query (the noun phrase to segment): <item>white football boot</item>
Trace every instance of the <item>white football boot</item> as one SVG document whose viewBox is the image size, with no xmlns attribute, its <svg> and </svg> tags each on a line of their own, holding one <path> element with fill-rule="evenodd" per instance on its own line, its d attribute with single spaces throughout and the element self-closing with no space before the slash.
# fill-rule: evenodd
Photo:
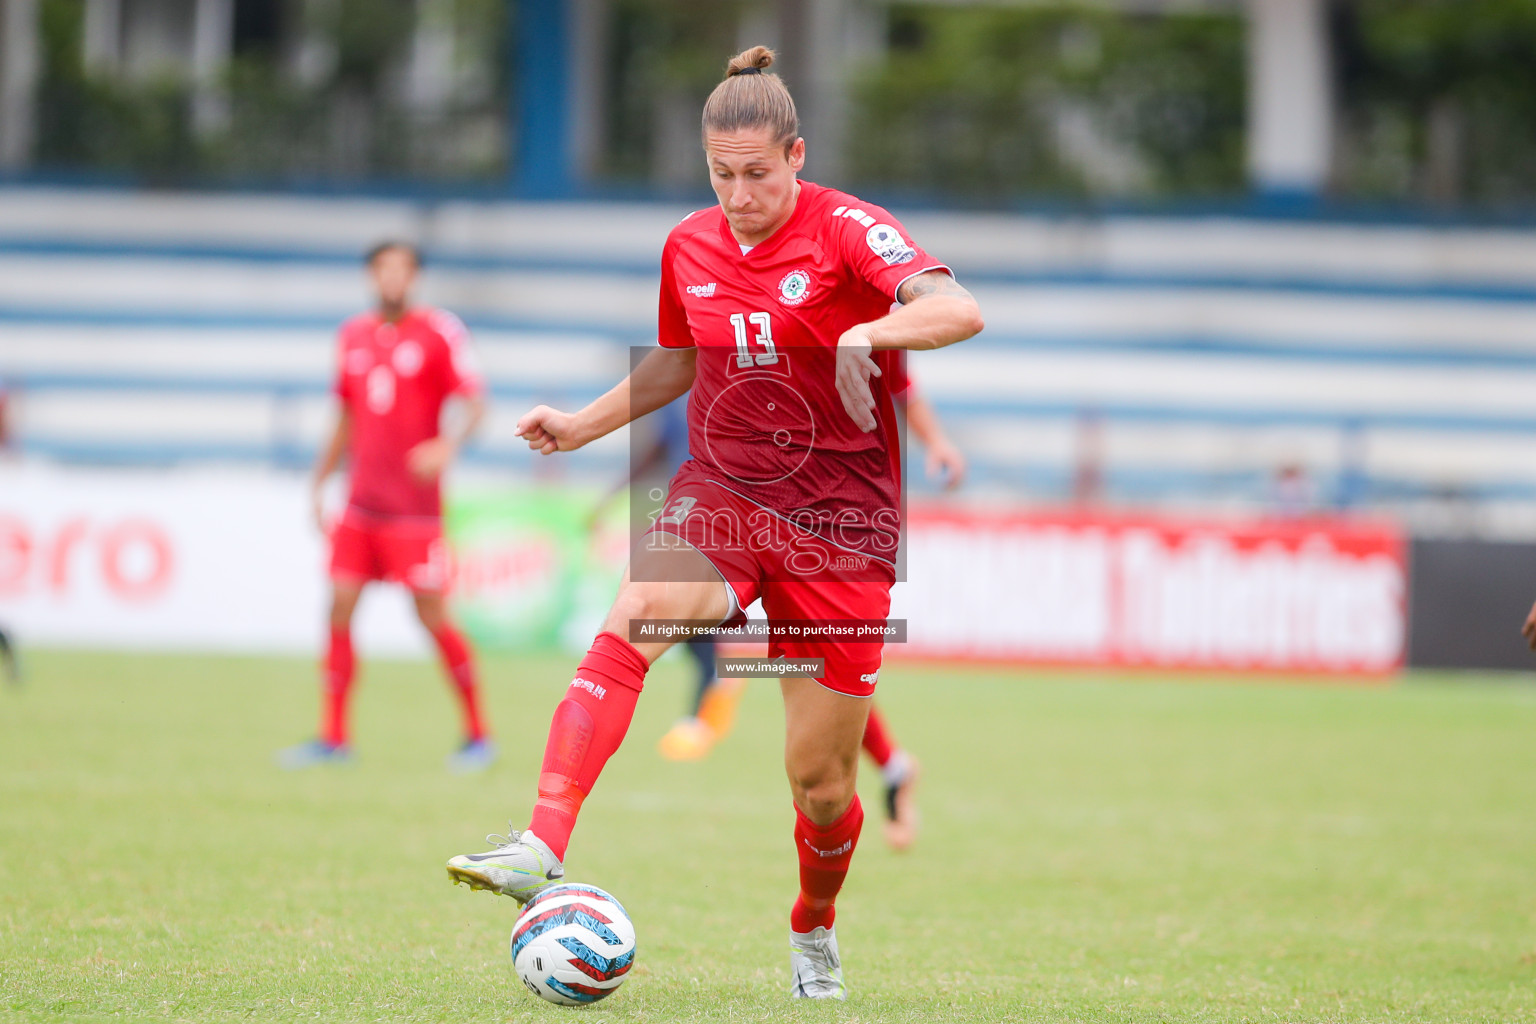
<svg viewBox="0 0 1536 1024">
<path fill-rule="evenodd" d="M 791 971 L 791 995 L 796 998 L 846 999 L 846 987 L 844 983 L 834 927 L 818 927 L 807 933 L 790 932 Z"/>
<path fill-rule="evenodd" d="M 483 889 L 511 897 L 524 905 L 545 888 L 563 881 L 564 875 L 563 865 L 548 846 L 531 831 L 518 832 L 509 828 L 509 836 L 489 835 L 485 840 L 497 848 L 489 852 L 454 856 L 447 863 L 447 871 L 454 884 L 465 883 L 472 889 Z"/>
</svg>

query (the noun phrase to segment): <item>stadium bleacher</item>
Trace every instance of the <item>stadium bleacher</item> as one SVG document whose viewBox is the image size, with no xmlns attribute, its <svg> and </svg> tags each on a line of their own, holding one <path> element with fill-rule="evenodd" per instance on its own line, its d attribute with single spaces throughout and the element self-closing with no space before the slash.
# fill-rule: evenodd
<svg viewBox="0 0 1536 1024">
<path fill-rule="evenodd" d="M 1432 529 L 1446 505 L 1478 504 L 1481 526 L 1495 532 L 1536 533 L 1536 462 L 1523 457 L 1536 428 L 1536 233 L 1455 227 L 1250 218 L 1111 216 L 1095 219 L 925 211 L 904 217 L 915 236 L 947 259 L 983 303 L 988 332 L 952 353 L 915 356 L 914 372 L 976 464 L 976 492 L 1058 502 L 1070 496 L 1085 445 L 1101 452 L 1104 496 L 1113 501 L 1184 506 L 1262 506 L 1278 466 L 1298 463 L 1313 477 L 1320 502 L 1391 508 Z M 474 460 L 514 474 L 541 471 L 511 435 L 515 414 L 534 401 L 576 403 L 596 395 L 626 369 L 629 347 L 652 342 L 659 242 L 686 209 L 669 205 L 473 203 L 12 188 L 0 192 L 0 372 L 16 391 L 19 444 L 28 455 L 71 462 L 165 464 L 193 460 L 303 466 L 325 423 L 333 327 L 366 302 L 357 254 L 386 234 L 419 239 L 430 256 L 424 297 L 459 312 L 473 329 L 499 405 Z M 616 437 L 567 470 L 611 473 L 624 451 Z"/>
</svg>

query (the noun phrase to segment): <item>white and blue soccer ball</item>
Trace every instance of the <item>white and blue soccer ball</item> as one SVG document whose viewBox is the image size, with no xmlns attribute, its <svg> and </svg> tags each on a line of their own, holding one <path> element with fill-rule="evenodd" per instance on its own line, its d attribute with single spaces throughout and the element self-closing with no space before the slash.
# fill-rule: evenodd
<svg viewBox="0 0 1536 1024">
<path fill-rule="evenodd" d="M 635 962 L 636 948 L 635 928 L 623 907 L 609 893 L 590 885 L 567 883 L 544 888 L 522 911 L 511 934 L 511 955 L 516 974 L 531 991 L 549 1001 L 563 1005 L 582 1005 L 601 1000 L 620 986 Z"/>
</svg>

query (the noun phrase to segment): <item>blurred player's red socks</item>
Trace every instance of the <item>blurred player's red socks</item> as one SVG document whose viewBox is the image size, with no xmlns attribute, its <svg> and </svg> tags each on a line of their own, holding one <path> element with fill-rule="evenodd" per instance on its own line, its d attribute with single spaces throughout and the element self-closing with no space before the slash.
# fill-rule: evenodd
<svg viewBox="0 0 1536 1024">
<path fill-rule="evenodd" d="M 483 739 L 485 734 L 479 702 L 479 695 L 472 654 L 462 635 L 452 625 L 444 625 L 433 635 L 439 649 L 445 668 L 459 698 L 465 722 L 466 740 L 475 741 Z"/>
<path fill-rule="evenodd" d="M 882 766 L 889 762 L 893 749 L 883 718 L 875 706 L 871 704 L 862 741 L 863 748 L 878 765 Z"/>
<path fill-rule="evenodd" d="M 530 829 L 563 861 L 581 803 L 591 790 L 609 757 L 618 749 L 628 729 L 650 663 L 635 647 L 613 632 L 602 632 L 596 637 L 554 715 L 547 742 Z"/>
<path fill-rule="evenodd" d="M 349 628 L 333 628 L 331 630 L 325 665 L 324 689 L 320 738 L 327 743 L 339 746 L 347 742 L 347 705 L 355 674 L 355 661 Z"/>
<path fill-rule="evenodd" d="M 831 927 L 836 919 L 834 901 L 845 879 L 864 819 L 861 803 L 856 795 L 846 812 L 829 826 L 818 826 L 797 808 L 794 835 L 800 866 L 800 892 L 791 911 L 791 929 L 804 934 L 818 927 Z"/>
</svg>

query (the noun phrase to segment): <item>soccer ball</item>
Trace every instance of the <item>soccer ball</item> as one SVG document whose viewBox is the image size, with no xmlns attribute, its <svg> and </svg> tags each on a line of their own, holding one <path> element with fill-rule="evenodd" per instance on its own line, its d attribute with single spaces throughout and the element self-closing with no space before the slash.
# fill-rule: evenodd
<svg viewBox="0 0 1536 1024">
<path fill-rule="evenodd" d="M 560 1005 L 584 1005 L 604 998 L 620 986 L 633 965 L 636 951 L 635 931 L 629 916 L 615 898 L 599 888 L 570 882 L 546 888 L 524 907 L 511 934 L 511 952 L 515 973 L 534 994 Z"/>
</svg>

